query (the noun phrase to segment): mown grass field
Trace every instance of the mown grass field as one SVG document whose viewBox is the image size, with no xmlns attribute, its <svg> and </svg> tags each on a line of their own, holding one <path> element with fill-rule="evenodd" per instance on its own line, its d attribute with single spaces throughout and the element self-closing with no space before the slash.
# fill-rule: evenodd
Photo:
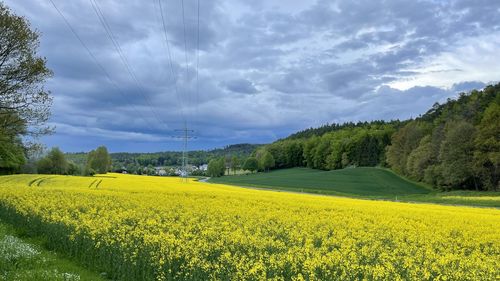
<svg viewBox="0 0 500 281">
<path fill-rule="evenodd" d="M 478 206 L 489 207 L 500 207 L 500 192 L 477 192 L 469 191 L 437 192 L 428 187 L 407 180 L 385 169 L 365 167 L 328 171 L 324 171 L 305 168 L 296 168 L 276 170 L 266 173 L 259 173 L 244 175 L 228 176 L 217 178 L 211 178 L 209 182 L 235 185 L 240 186 L 282 190 L 298 192 L 323 194 L 362 198 L 385 199 L 397 201 L 420 202 Z"/>
<path fill-rule="evenodd" d="M 306 168 L 294 168 L 277 170 L 265 173 L 258 173 L 239 176 L 228 176 L 210 179 L 210 182 L 219 183 L 263 187 L 284 188 L 295 191 L 301 191 L 317 193 L 343 195 L 376 196 L 392 196 L 414 194 L 425 194 L 430 192 L 430 190 L 418 185 L 405 180 L 392 173 L 382 169 L 368 168 L 354 168 L 331 171 L 325 171 Z"/>
<path fill-rule="evenodd" d="M 41 239 L 50 247 L 71 257 L 95 272 L 104 272 L 114 280 L 375 280 L 496 280 L 500 275 L 500 209 L 445 206 L 430 204 L 414 204 L 301 194 L 249 189 L 217 184 L 203 183 L 190 180 L 185 183 L 178 178 L 166 178 L 111 174 L 104 177 L 89 177 L 22 175 L 0 177 L 0 217 L 24 232 Z"/>
</svg>

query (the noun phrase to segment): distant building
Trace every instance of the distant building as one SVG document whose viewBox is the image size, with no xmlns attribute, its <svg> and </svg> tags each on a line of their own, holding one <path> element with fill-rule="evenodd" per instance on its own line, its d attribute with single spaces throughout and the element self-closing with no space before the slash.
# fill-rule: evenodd
<svg viewBox="0 0 500 281">
<path fill-rule="evenodd" d="M 197 168 L 202 171 L 207 171 L 208 169 L 208 164 L 204 164 L 202 165 L 201 165 Z"/>
<path fill-rule="evenodd" d="M 121 168 L 115 171 L 118 173 L 127 174 L 128 174 L 128 170 L 124 167 Z"/>
</svg>

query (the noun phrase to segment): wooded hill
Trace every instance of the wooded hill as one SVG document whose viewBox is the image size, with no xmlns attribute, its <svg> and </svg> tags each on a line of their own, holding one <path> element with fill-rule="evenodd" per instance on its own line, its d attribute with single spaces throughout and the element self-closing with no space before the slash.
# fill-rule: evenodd
<svg viewBox="0 0 500 281">
<path fill-rule="evenodd" d="M 386 166 L 398 173 L 414 180 L 427 183 L 444 190 L 459 189 L 499 190 L 500 142 L 500 83 L 483 89 L 460 94 L 456 100 L 449 99 L 443 104 L 436 103 L 430 110 L 418 118 L 404 121 L 380 121 L 326 125 L 315 129 L 311 128 L 297 133 L 260 148 L 255 153 L 257 157 L 270 152 L 275 160 L 273 168 L 304 167 L 326 170 L 331 170 L 354 166 Z"/>
</svg>

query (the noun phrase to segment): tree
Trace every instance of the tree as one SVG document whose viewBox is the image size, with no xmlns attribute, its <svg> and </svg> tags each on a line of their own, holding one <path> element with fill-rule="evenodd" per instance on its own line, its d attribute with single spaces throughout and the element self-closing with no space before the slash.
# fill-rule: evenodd
<svg viewBox="0 0 500 281">
<path fill-rule="evenodd" d="M 214 159 L 210 160 L 208 164 L 207 172 L 208 176 L 213 177 L 219 177 L 224 175 L 225 171 L 225 159 L 223 156 L 222 158 Z"/>
<path fill-rule="evenodd" d="M 68 165 L 67 172 L 68 175 L 81 175 L 82 173 L 81 167 L 75 163 L 71 161 L 68 161 Z"/>
<path fill-rule="evenodd" d="M 305 141 L 303 149 L 303 153 L 305 165 L 309 168 L 315 168 L 315 164 L 314 157 L 316 153 L 317 148 L 320 139 L 316 136 L 313 136 Z"/>
<path fill-rule="evenodd" d="M 346 152 L 343 152 L 341 158 L 341 162 L 342 168 L 347 168 L 345 167 L 349 166 L 350 162 L 348 155 Z"/>
<path fill-rule="evenodd" d="M 419 144 L 420 140 L 423 136 L 422 131 L 416 122 L 410 122 L 402 128 L 393 134 L 392 138 L 391 143 L 387 148 L 386 156 L 386 160 L 392 169 L 399 173 L 406 175 L 407 173 L 406 169 L 407 163 L 407 159 L 412 150 L 416 148 Z"/>
<path fill-rule="evenodd" d="M 441 146 L 439 157 L 441 168 L 441 173 L 443 180 L 442 185 L 448 189 L 456 187 L 463 187 L 466 182 L 474 176 L 472 162 L 473 164 L 473 153 L 475 129 L 471 124 L 465 121 L 452 121 L 447 124 L 447 130 Z"/>
<path fill-rule="evenodd" d="M 254 157 L 248 157 L 245 161 L 242 167 L 245 170 L 247 170 L 251 172 L 254 172 L 258 170 L 258 162 L 256 158 Z"/>
<path fill-rule="evenodd" d="M 111 166 L 111 158 L 105 146 L 101 146 L 94 150 L 90 151 L 87 157 L 87 166 L 92 169 L 95 170 L 96 173 L 103 174 L 107 173 L 110 170 Z"/>
<path fill-rule="evenodd" d="M 275 162 L 274 158 L 271 153 L 267 152 L 269 151 L 264 151 L 264 152 L 261 156 L 259 163 L 259 167 L 264 171 L 268 171 L 275 166 Z"/>
<path fill-rule="evenodd" d="M 25 163 L 25 153 L 22 141 L 17 132 L 24 124 L 15 114 L 11 113 L 3 112 L 0 110 L 0 131 L 0 174 L 9 174 L 17 172 L 21 166 Z"/>
<path fill-rule="evenodd" d="M 427 168 L 435 162 L 435 155 L 433 155 L 432 150 L 431 136 L 428 135 L 421 139 L 419 146 L 411 152 L 408 157 L 406 169 L 410 177 L 418 181 L 422 181 L 424 179 L 425 171 Z"/>
<path fill-rule="evenodd" d="M 37 168 L 39 173 L 46 174 L 60 174 L 62 175 L 67 174 L 69 165 L 67 161 L 63 152 L 59 148 L 53 147 L 46 156 L 40 159 L 37 164 Z"/>
<path fill-rule="evenodd" d="M 474 155 L 474 168 L 481 179 L 483 185 L 489 190 L 495 190 L 499 187 L 500 173 L 500 105 L 494 101 L 485 111 L 480 123 L 478 126 L 478 133 L 474 141 L 475 150 Z"/>
<path fill-rule="evenodd" d="M 46 62 L 44 58 L 37 57 L 36 53 L 39 45 L 38 33 L 30 29 L 30 25 L 25 18 L 14 14 L 0 1 L 0 137 L 0 173 L 17 171 L 24 162 L 24 152 L 26 144 L 21 141 L 21 137 L 35 137 L 52 132 L 51 128 L 44 125 L 50 116 L 50 108 L 52 100 L 48 91 L 43 88 L 43 82 L 53 74 L 46 66 Z"/>
<path fill-rule="evenodd" d="M 238 157 L 236 156 L 232 156 L 231 161 L 231 167 L 233 171 L 233 174 L 236 174 L 236 172 L 240 167 L 240 162 Z"/>
</svg>

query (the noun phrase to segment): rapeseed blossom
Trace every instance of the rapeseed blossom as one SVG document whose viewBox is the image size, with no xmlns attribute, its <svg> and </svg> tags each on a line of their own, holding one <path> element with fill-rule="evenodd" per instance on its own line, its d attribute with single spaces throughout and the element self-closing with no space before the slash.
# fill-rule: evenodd
<svg viewBox="0 0 500 281">
<path fill-rule="evenodd" d="M 91 185 L 95 178 L 63 176 L 46 177 L 39 185 L 34 184 L 40 175 L 24 175 L 1 177 L 0 182 L 0 216 L 5 219 L 36 234 L 45 236 L 50 245 L 80 260 L 85 264 L 118 280 L 385 280 L 499 280 L 500 273 L 500 210 L 494 209 L 386 202 L 296 194 L 248 189 L 190 181 L 186 183 L 177 178 L 136 176 L 112 174 L 113 177 L 103 177 L 100 186 Z"/>
</svg>

